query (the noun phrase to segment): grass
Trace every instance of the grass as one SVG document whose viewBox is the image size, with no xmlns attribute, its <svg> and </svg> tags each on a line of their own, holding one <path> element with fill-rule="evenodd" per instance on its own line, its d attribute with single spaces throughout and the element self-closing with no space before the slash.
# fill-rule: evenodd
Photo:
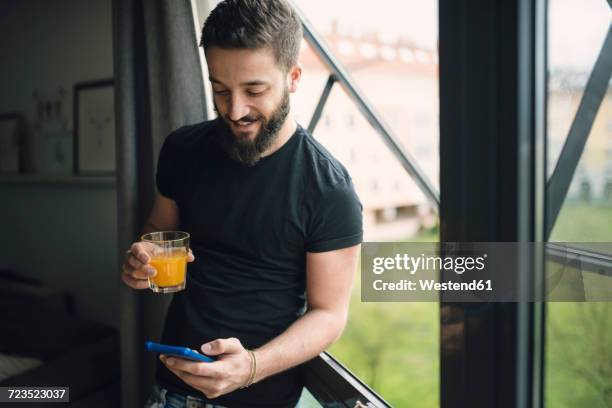
<svg viewBox="0 0 612 408">
<path fill-rule="evenodd" d="M 358 278 L 352 293 L 349 321 L 341 339 L 330 348 L 330 352 L 393 406 L 400 407 L 439 407 L 439 304 L 420 302 L 412 303 L 404 302 L 400 303 L 392 302 L 377 303 L 361 302 L 361 286 Z M 437 227 L 427 230 L 422 230 L 419 235 L 405 240 L 415 242 L 437 242 L 439 236 Z"/>
<path fill-rule="evenodd" d="M 545 356 L 545 405 L 549 407 L 570 408 L 578 407 L 601 408 L 612 408 L 612 302 L 592 302 L 572 303 L 547 303 L 546 347 Z"/>
<path fill-rule="evenodd" d="M 568 408 L 572 407 L 612 408 L 612 302 L 552 302 L 547 304 L 546 315 L 547 315 L 545 361 L 545 404 L 550 407 Z M 612 242 L 612 206 L 590 205 L 582 203 L 566 203 L 562 209 L 552 233 L 551 241 L 568 242 Z"/>
<path fill-rule="evenodd" d="M 550 241 L 565 242 L 612 242 L 612 206 L 580 203 L 574 203 L 570 202 L 565 204 L 562 208 L 556 222 L 551 235 Z"/>
</svg>

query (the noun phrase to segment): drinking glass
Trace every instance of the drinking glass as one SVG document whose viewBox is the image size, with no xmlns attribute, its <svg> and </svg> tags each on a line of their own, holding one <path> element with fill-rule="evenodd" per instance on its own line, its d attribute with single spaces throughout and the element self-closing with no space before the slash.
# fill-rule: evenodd
<svg viewBox="0 0 612 408">
<path fill-rule="evenodd" d="M 187 259 L 189 248 L 189 242 L 190 236 L 188 233 L 179 231 L 163 231 L 144 234 L 140 239 L 147 244 L 145 249 L 151 258 L 149 264 L 157 270 L 156 275 L 148 278 L 149 286 L 151 290 L 157 293 L 171 293 L 180 291 L 185 288 L 186 281 Z"/>
</svg>

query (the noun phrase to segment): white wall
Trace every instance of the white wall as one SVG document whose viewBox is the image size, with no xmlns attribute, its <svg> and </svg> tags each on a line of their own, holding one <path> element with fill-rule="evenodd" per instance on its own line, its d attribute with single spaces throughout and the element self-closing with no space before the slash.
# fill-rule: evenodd
<svg viewBox="0 0 612 408">
<path fill-rule="evenodd" d="M 114 183 L 90 183 L 8 182 L 0 177 L 0 266 L 9 266 L 24 275 L 39 278 L 51 286 L 68 290 L 75 295 L 77 314 L 116 326 L 118 318 L 118 281 L 116 241 L 116 194 Z M 22 0 L 16 1 L 0 0 L 0 112 L 23 112 L 31 125 L 36 121 L 36 104 L 31 94 L 36 90 L 43 94 L 53 94 L 62 86 L 66 91 L 63 110 L 69 133 L 72 127 L 72 94 L 74 83 L 113 77 L 112 55 L 111 0 Z M 32 143 L 32 158 L 35 170 L 40 174 L 44 174 L 43 140 L 34 133 Z"/>
</svg>

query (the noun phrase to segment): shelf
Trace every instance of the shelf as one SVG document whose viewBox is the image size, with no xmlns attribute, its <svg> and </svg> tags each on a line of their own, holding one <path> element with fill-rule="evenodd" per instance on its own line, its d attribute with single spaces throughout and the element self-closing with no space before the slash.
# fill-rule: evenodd
<svg viewBox="0 0 612 408">
<path fill-rule="evenodd" d="M 94 176 L 72 175 L 9 175 L 5 174 L 0 176 L 0 185 L 34 185 L 38 184 L 43 185 L 67 185 L 90 186 L 106 185 L 110 186 L 114 186 L 116 182 L 116 176 Z"/>
</svg>

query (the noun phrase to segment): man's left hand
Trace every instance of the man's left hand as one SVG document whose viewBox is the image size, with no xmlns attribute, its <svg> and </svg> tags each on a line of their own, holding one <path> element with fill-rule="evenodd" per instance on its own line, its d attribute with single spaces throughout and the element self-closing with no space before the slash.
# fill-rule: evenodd
<svg viewBox="0 0 612 408">
<path fill-rule="evenodd" d="M 200 391 L 210 399 L 229 393 L 245 385 L 251 373 L 251 359 L 247 351 L 236 337 L 235 338 L 218 339 L 202 345 L 201 349 L 204 354 L 211 356 L 217 356 L 217 360 L 211 363 L 201 362 L 195 362 L 175 357 L 161 355 L 160 359 L 166 367 L 187 384 Z"/>
</svg>

